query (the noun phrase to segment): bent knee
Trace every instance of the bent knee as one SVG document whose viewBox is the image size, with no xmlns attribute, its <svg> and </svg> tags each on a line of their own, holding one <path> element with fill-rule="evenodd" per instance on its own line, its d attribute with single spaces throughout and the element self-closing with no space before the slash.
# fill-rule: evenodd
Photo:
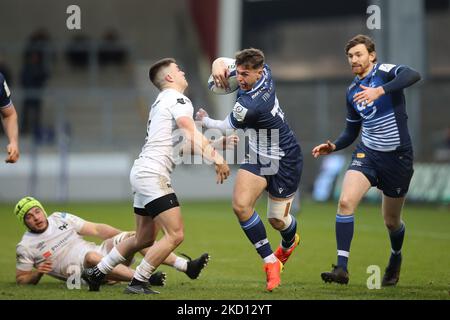
<svg viewBox="0 0 450 320">
<path fill-rule="evenodd" d="M 249 219 L 253 212 L 253 208 L 249 205 L 238 201 L 233 201 L 232 207 L 235 214 L 241 221 Z"/>
<path fill-rule="evenodd" d="M 95 252 L 88 252 L 85 256 L 84 261 L 84 265 L 88 267 L 90 267 L 94 266 L 99 263 L 102 257 L 97 253 Z"/>
<path fill-rule="evenodd" d="M 183 241 L 184 239 L 184 233 L 183 229 L 182 229 L 174 231 L 170 232 L 169 232 L 165 235 L 170 244 L 175 247 L 179 246 Z"/>
<path fill-rule="evenodd" d="M 155 240 L 154 238 L 147 238 L 141 237 L 137 238 L 136 236 L 134 243 L 135 250 L 138 251 L 151 246 L 154 244 Z"/>
<path fill-rule="evenodd" d="M 342 214 L 350 214 L 354 213 L 356 205 L 348 198 L 343 197 L 343 198 L 340 199 L 338 205 L 339 213 Z"/>
<path fill-rule="evenodd" d="M 285 222 L 276 218 L 268 218 L 269 222 L 274 229 L 279 230 L 283 230 L 285 226 Z"/>
</svg>

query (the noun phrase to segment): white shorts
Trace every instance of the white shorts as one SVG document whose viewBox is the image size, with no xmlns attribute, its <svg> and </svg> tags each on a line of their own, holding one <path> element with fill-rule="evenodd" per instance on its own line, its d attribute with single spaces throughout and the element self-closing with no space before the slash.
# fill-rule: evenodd
<svg viewBox="0 0 450 320">
<path fill-rule="evenodd" d="M 147 171 L 145 167 L 133 166 L 130 173 L 130 181 L 134 198 L 134 207 L 139 208 L 144 208 L 146 204 L 150 203 L 154 200 L 162 197 L 168 194 L 175 193 L 172 187 L 170 178 L 166 175 L 162 175 Z"/>
<path fill-rule="evenodd" d="M 134 165 L 130 173 L 130 181 L 134 198 L 133 205 L 136 214 L 155 216 L 161 212 L 179 205 L 172 187 L 169 175 L 158 174 L 150 171 L 144 167 Z"/>
</svg>

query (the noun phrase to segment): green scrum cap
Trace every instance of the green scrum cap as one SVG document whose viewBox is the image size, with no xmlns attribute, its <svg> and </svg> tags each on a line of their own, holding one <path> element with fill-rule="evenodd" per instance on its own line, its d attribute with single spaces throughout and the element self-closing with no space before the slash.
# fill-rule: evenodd
<svg viewBox="0 0 450 320">
<path fill-rule="evenodd" d="M 23 198 L 16 204 L 16 205 L 14 209 L 14 213 L 20 222 L 26 226 L 24 219 L 24 218 L 26 214 L 30 209 L 34 207 L 39 207 L 44 213 L 46 217 L 47 215 L 41 203 L 33 197 L 28 196 Z"/>
</svg>

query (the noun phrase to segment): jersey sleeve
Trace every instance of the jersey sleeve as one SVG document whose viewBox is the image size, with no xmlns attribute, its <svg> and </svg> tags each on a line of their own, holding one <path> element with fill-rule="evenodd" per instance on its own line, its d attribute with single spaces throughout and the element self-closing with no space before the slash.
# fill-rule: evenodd
<svg viewBox="0 0 450 320">
<path fill-rule="evenodd" d="M 349 122 L 359 122 L 362 120 L 361 117 L 356 111 L 353 107 L 351 103 L 347 100 L 347 105 L 346 103 L 347 110 L 346 121 Z"/>
<path fill-rule="evenodd" d="M 10 100 L 11 93 L 7 84 L 6 81 L 1 73 L 0 74 L 0 108 L 6 107 L 10 105 L 11 103 L 11 98 Z"/>
<path fill-rule="evenodd" d="M 245 106 L 238 100 L 235 104 L 232 111 L 229 116 L 231 126 L 236 129 L 239 128 L 245 128 L 251 126 L 257 119 L 257 115 L 256 111 L 252 108 L 249 108 Z"/>
<path fill-rule="evenodd" d="M 179 118 L 184 116 L 188 117 L 193 118 L 193 115 L 194 111 L 193 106 L 189 99 L 188 99 L 184 97 L 179 97 L 177 98 L 176 99 L 176 103 L 171 107 L 169 109 L 171 113 L 175 120 Z"/>
<path fill-rule="evenodd" d="M 75 231 L 78 232 L 81 230 L 84 225 L 86 221 L 83 219 L 75 215 L 63 212 L 59 213 L 57 213 L 61 219 L 68 223 L 69 224 L 74 227 Z"/>
<path fill-rule="evenodd" d="M 33 269 L 34 265 L 34 260 L 31 253 L 27 249 L 27 248 L 22 245 L 18 244 L 16 248 L 16 269 L 23 271 L 30 271 Z"/>
<path fill-rule="evenodd" d="M 357 138 L 359 134 L 361 126 L 361 119 L 360 115 L 356 112 L 351 104 L 347 100 L 347 108 L 346 127 L 338 138 L 333 142 L 336 147 L 335 152 L 345 148 L 353 143 Z"/>
<path fill-rule="evenodd" d="M 382 64 L 379 68 L 384 76 L 384 80 L 385 84 L 382 86 L 386 94 L 388 94 L 408 87 L 420 80 L 421 76 L 418 72 L 405 65 Z"/>
</svg>

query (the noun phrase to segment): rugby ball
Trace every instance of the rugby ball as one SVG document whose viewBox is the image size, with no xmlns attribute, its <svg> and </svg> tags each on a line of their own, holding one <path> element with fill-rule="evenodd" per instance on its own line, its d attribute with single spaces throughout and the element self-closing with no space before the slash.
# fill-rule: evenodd
<svg viewBox="0 0 450 320">
<path fill-rule="evenodd" d="M 208 87 L 213 93 L 221 95 L 227 94 L 231 93 L 235 91 L 239 88 L 239 86 L 236 75 L 236 72 L 235 59 L 225 58 L 224 60 L 227 66 L 228 70 L 228 75 L 229 73 L 228 80 L 229 88 L 227 88 L 217 87 L 214 81 L 212 74 L 210 76 L 208 80 Z"/>
</svg>

